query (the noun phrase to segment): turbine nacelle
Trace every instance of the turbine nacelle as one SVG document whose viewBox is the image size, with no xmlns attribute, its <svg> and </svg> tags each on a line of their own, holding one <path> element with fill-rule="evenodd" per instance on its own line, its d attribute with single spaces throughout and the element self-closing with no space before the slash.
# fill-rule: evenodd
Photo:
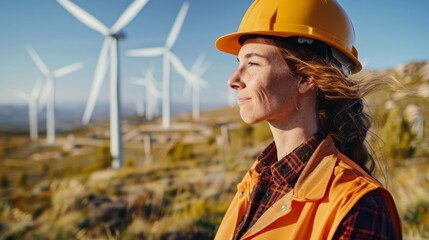
<svg viewBox="0 0 429 240">
<path fill-rule="evenodd" d="M 126 37 L 125 33 L 121 32 L 117 32 L 119 33 L 110 33 L 108 36 L 112 38 L 115 38 L 117 40 L 122 40 L 126 38 Z"/>
</svg>

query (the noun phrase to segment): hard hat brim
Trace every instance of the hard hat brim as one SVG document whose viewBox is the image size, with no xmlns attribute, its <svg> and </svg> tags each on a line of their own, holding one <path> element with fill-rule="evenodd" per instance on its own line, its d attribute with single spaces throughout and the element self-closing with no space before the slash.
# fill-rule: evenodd
<svg viewBox="0 0 429 240">
<path fill-rule="evenodd" d="M 221 37 L 216 40 L 215 44 L 216 48 L 220 51 L 234 55 L 238 55 L 239 52 L 242 46 L 240 45 L 239 40 L 240 37 L 246 35 L 258 35 L 277 36 L 286 37 L 297 36 L 296 32 L 294 33 L 282 32 L 282 33 L 270 31 L 253 31 L 251 32 L 241 32 L 228 34 Z M 338 49 L 342 49 L 341 45 L 333 41 L 327 41 L 327 39 L 323 37 L 318 37 L 316 33 L 310 34 L 304 34 L 300 33 L 299 36 L 307 37 L 326 42 L 327 44 L 332 46 Z M 363 68 L 357 57 L 352 54 L 348 52 L 343 51 L 343 53 L 353 61 L 356 65 L 352 72 L 354 73 L 358 72 Z"/>
</svg>

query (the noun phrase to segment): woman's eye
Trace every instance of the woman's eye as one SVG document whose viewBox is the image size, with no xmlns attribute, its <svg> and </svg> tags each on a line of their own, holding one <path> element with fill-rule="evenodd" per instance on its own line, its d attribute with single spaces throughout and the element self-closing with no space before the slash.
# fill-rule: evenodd
<svg viewBox="0 0 429 240">
<path fill-rule="evenodd" d="M 258 63 L 254 62 L 248 62 L 249 65 L 260 65 Z"/>
</svg>

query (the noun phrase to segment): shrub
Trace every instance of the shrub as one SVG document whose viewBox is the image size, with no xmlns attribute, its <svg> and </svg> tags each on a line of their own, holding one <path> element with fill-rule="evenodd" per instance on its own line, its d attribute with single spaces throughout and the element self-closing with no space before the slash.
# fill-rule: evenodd
<svg viewBox="0 0 429 240">
<path fill-rule="evenodd" d="M 105 168 L 111 167 L 113 158 L 110 153 L 110 147 L 106 146 L 99 146 L 97 150 L 97 161 L 101 162 L 102 166 Z"/>
<path fill-rule="evenodd" d="M 134 164 L 133 159 L 131 157 L 127 157 L 125 161 L 125 167 L 132 167 Z"/>
<path fill-rule="evenodd" d="M 386 123 L 380 131 L 379 135 L 385 142 L 385 148 L 386 156 L 390 158 L 395 159 L 407 158 L 412 157 L 416 149 L 417 145 L 417 139 L 416 135 L 412 132 L 410 123 L 404 115 L 401 107 L 396 107 L 389 112 L 386 119 Z"/>
<path fill-rule="evenodd" d="M 56 178 L 57 174 L 57 170 L 53 168 L 50 168 L 48 176 L 49 180 L 52 180 Z"/>
<path fill-rule="evenodd" d="M 87 174 L 89 174 L 95 171 L 105 168 L 105 167 L 102 162 L 96 162 L 92 164 L 87 166 L 82 169 L 82 173 Z"/>
<path fill-rule="evenodd" d="M 28 174 L 24 172 L 20 172 L 18 175 L 16 182 L 16 185 L 19 187 L 23 187 L 23 188 L 27 186 L 28 180 Z"/>
<path fill-rule="evenodd" d="M 183 160 L 190 159 L 192 156 L 192 151 L 191 146 L 187 145 L 186 145 L 182 142 L 177 142 L 169 149 L 168 154 L 171 158 L 171 161 L 176 162 Z"/>
<path fill-rule="evenodd" d="M 8 179 L 6 174 L 1 174 L 0 177 L 0 187 L 3 188 L 8 188 L 10 184 L 9 180 Z"/>
</svg>

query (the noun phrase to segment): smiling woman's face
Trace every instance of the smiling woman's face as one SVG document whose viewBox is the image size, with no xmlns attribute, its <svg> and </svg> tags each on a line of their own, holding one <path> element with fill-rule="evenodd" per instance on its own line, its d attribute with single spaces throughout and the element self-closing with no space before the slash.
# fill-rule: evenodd
<svg viewBox="0 0 429 240">
<path fill-rule="evenodd" d="M 280 122 L 288 121 L 296 110 L 296 105 L 295 98 L 297 94 L 298 79 L 292 75 L 288 67 L 281 58 L 277 48 L 272 40 L 260 38 L 250 39 L 245 41 L 238 55 L 239 66 L 229 80 L 228 85 L 232 88 L 238 91 L 238 104 L 240 108 L 240 114 L 244 122 L 251 124 L 257 123 L 266 120 L 269 122 L 273 121 Z"/>
</svg>

